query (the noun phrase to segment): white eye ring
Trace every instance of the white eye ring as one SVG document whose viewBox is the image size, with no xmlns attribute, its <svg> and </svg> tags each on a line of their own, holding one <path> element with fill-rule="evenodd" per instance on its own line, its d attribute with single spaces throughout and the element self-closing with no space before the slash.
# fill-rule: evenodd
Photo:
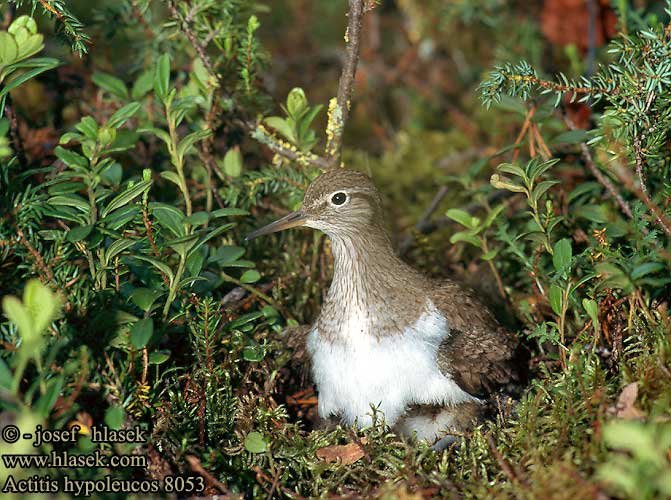
<svg viewBox="0 0 671 500">
<path fill-rule="evenodd" d="M 349 199 L 349 197 L 346 192 L 341 191 L 337 191 L 339 192 L 332 193 L 329 198 L 329 202 L 334 206 L 341 206 L 345 204 Z"/>
</svg>

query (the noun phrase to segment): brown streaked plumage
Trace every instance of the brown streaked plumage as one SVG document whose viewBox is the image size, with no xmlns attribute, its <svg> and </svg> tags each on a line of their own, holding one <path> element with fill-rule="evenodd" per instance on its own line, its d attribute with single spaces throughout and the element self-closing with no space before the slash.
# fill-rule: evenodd
<svg viewBox="0 0 671 500">
<path fill-rule="evenodd" d="M 331 240 L 334 257 L 334 277 L 320 314 L 312 326 L 306 345 L 312 359 L 312 370 L 319 393 L 319 412 L 324 419 L 335 414 L 348 423 L 364 424 L 370 421 L 370 404 L 384 411 L 388 423 L 404 433 L 433 441 L 448 431 L 463 431 L 481 412 L 481 397 L 516 379 L 515 352 L 517 343 L 513 335 L 501 326 L 473 292 L 450 280 L 433 281 L 425 277 L 397 257 L 385 227 L 380 195 L 370 178 L 362 173 L 337 168 L 321 175 L 307 188 L 302 209 L 250 234 L 249 238 L 297 226 L 305 226 L 324 231 Z"/>
</svg>

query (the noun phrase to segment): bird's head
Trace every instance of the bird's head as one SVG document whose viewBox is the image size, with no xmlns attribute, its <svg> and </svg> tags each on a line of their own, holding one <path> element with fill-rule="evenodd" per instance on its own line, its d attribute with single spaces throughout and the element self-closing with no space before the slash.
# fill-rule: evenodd
<svg viewBox="0 0 671 500">
<path fill-rule="evenodd" d="M 339 168 L 326 171 L 314 180 L 306 191 L 301 209 L 250 233 L 246 238 L 247 240 L 294 227 L 303 226 L 320 230 L 333 238 L 353 236 L 377 229 L 381 224 L 382 215 L 380 195 L 371 179 L 364 173 Z"/>
</svg>

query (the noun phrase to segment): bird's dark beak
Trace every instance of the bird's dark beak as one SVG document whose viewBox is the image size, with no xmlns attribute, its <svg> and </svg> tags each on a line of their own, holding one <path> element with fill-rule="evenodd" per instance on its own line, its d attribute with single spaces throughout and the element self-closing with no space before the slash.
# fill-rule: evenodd
<svg viewBox="0 0 671 500">
<path fill-rule="evenodd" d="M 306 217 L 303 212 L 300 210 L 291 213 L 271 223 L 248 234 L 245 238 L 246 242 L 257 237 L 277 232 L 294 227 L 304 226 L 306 222 Z"/>
</svg>

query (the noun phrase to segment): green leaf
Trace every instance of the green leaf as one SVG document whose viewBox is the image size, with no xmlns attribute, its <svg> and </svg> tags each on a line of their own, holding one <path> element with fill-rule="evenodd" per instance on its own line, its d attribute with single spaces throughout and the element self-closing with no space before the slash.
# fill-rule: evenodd
<svg viewBox="0 0 671 500">
<path fill-rule="evenodd" d="M 303 89 L 299 87 L 294 87 L 289 93 L 287 97 L 287 110 L 290 115 L 295 118 L 299 117 L 306 109 L 308 107 L 308 103 L 307 98 Z"/>
<path fill-rule="evenodd" d="M 248 211 L 243 209 L 231 207 L 232 208 L 224 208 L 216 210 L 210 213 L 210 217 L 214 218 L 241 215 L 248 215 L 249 213 Z"/>
<path fill-rule="evenodd" d="M 0 66 L 7 66 L 13 63 L 17 60 L 19 50 L 15 40 L 12 35 L 5 31 L 0 31 Z"/>
<path fill-rule="evenodd" d="M 186 262 L 186 267 L 189 273 L 193 277 L 199 276 L 205 262 L 205 253 L 201 251 L 200 252 L 196 251 L 197 252 L 190 252 Z"/>
<path fill-rule="evenodd" d="M 256 312 L 249 313 L 242 316 L 233 321 L 229 322 L 226 326 L 226 330 L 232 330 L 238 328 L 251 322 L 259 318 L 263 317 L 263 313 L 260 311 L 254 311 Z"/>
<path fill-rule="evenodd" d="M 118 187 L 122 179 L 123 171 L 121 166 L 118 162 L 114 162 L 100 174 L 103 184 L 111 186 Z"/>
<path fill-rule="evenodd" d="M 548 189 L 554 185 L 559 183 L 561 181 L 553 180 L 546 180 L 542 181 L 535 186 L 532 192 L 532 197 L 536 200 L 540 200 L 541 197 L 546 193 Z"/>
<path fill-rule="evenodd" d="M 561 288 L 554 284 L 550 286 L 549 297 L 549 301 L 552 309 L 555 314 L 560 315 L 562 314 L 563 298 L 563 292 Z"/>
<path fill-rule="evenodd" d="M 298 133 L 299 137 L 306 137 L 310 132 L 309 128 L 312 122 L 317 115 L 323 107 L 322 105 L 318 105 L 313 107 L 302 117 L 300 121 Z"/>
<path fill-rule="evenodd" d="M 54 152 L 59 159 L 66 165 L 76 170 L 88 170 L 89 166 L 89 161 L 84 157 L 72 151 L 66 149 L 58 145 L 54 150 Z"/>
<path fill-rule="evenodd" d="M 155 351 L 150 354 L 148 360 L 149 364 L 158 365 L 163 363 L 170 358 L 170 353 L 168 352 Z"/>
<path fill-rule="evenodd" d="M 497 174 L 493 174 L 490 179 L 490 184 L 497 189 L 501 189 L 506 190 L 513 192 L 525 193 L 528 191 L 524 187 L 517 184 L 513 182 L 509 179 L 502 178 Z"/>
<path fill-rule="evenodd" d="M 93 228 L 93 225 L 83 225 L 85 226 L 80 226 L 73 228 L 69 230 L 66 237 L 67 241 L 72 243 L 80 241 L 88 237 L 91 232 Z"/>
<path fill-rule="evenodd" d="M 121 126 L 129 119 L 137 113 L 141 106 L 141 104 L 137 102 L 131 102 L 118 110 L 111 116 L 107 123 L 108 127 L 117 128 Z"/>
<path fill-rule="evenodd" d="M 13 35 L 18 48 L 17 60 L 22 60 L 36 54 L 44 48 L 44 39 L 43 35 L 37 33 L 36 28 L 36 24 L 34 20 L 28 16 L 22 16 L 15 21 L 10 26 L 8 32 Z M 16 23 L 22 19 L 27 19 L 30 27 L 26 24 Z"/>
<path fill-rule="evenodd" d="M 80 196 L 73 194 L 67 195 L 61 195 L 52 197 L 47 200 L 48 204 L 56 206 L 67 206 L 76 208 L 87 214 L 89 213 L 90 207 L 89 203 L 85 199 Z"/>
<path fill-rule="evenodd" d="M 603 188 L 599 183 L 595 182 L 582 182 L 576 186 L 570 193 L 567 200 L 570 203 L 574 201 L 583 195 L 597 195 L 602 192 Z"/>
<path fill-rule="evenodd" d="M 592 321 L 592 322 L 595 327 L 599 324 L 598 315 L 598 304 L 595 300 L 584 298 L 582 301 L 583 308 L 587 313 Z"/>
<path fill-rule="evenodd" d="M 154 71 L 148 70 L 140 74 L 140 75 L 135 81 L 132 87 L 131 94 L 131 99 L 138 100 L 145 96 L 153 87 Z"/>
<path fill-rule="evenodd" d="M 649 274 L 655 273 L 662 270 L 666 267 L 663 263 L 653 262 L 648 262 L 634 267 L 631 273 L 631 278 L 636 280 L 645 276 Z"/>
<path fill-rule="evenodd" d="M 450 209 L 446 212 L 447 217 L 455 221 L 469 229 L 475 229 L 480 220 L 472 216 L 467 212 L 463 210 L 454 208 Z"/>
<path fill-rule="evenodd" d="M 171 139 L 168 133 L 164 130 L 158 128 L 152 127 L 145 127 L 143 128 L 139 128 L 138 131 L 140 133 L 149 133 L 161 139 L 167 145 L 171 145 Z"/>
<path fill-rule="evenodd" d="M 493 223 L 499 215 L 505 208 L 505 204 L 500 204 L 493 208 L 487 215 L 484 221 L 483 226 L 485 228 L 489 228 Z"/>
<path fill-rule="evenodd" d="M 20 68 L 29 67 L 34 69 L 25 72 L 14 78 L 0 90 L 0 99 L 25 82 L 44 72 L 54 68 L 60 64 L 58 60 L 50 58 L 37 58 L 17 63 L 10 67 L 12 70 Z M 8 68 L 5 68 L 5 73 Z"/>
<path fill-rule="evenodd" d="M 184 223 L 196 226 L 206 224 L 209 220 L 209 216 L 207 212 L 202 211 L 194 213 L 190 216 L 184 218 L 182 223 Z"/>
<path fill-rule="evenodd" d="M 233 177 L 238 177 L 241 175 L 243 166 L 242 157 L 239 147 L 235 146 L 227 151 L 223 161 L 223 170 L 226 175 Z"/>
<path fill-rule="evenodd" d="M 130 331 L 132 345 L 137 349 L 141 349 L 145 347 L 149 341 L 153 333 L 153 329 L 154 327 L 152 318 L 144 318 L 132 324 Z"/>
<path fill-rule="evenodd" d="M 572 251 L 571 240 L 565 238 L 555 243 L 553 250 L 553 265 L 557 273 L 565 274 L 569 272 L 571 267 Z"/>
<path fill-rule="evenodd" d="M 595 205 L 584 205 L 572 210 L 571 212 L 575 217 L 584 219 L 591 222 L 599 224 L 603 224 L 607 223 L 609 219 L 607 206 L 599 205 Z"/>
<path fill-rule="evenodd" d="M 234 246 L 227 246 L 229 245 L 217 248 L 215 256 L 214 255 L 213 260 L 224 263 L 234 261 L 238 259 L 244 255 L 245 251 L 244 247 Z"/>
<path fill-rule="evenodd" d="M 3 311 L 7 318 L 16 325 L 21 336 L 30 338 L 34 337 L 33 330 L 33 324 L 30 316 L 27 310 L 19 299 L 13 296 L 4 296 L 2 301 Z"/>
<path fill-rule="evenodd" d="M 228 223 L 220 226 L 216 228 L 211 231 L 205 236 L 200 240 L 198 241 L 196 245 L 191 248 L 189 253 L 192 253 L 196 251 L 203 245 L 207 242 L 232 228 L 235 227 L 235 223 Z"/>
<path fill-rule="evenodd" d="M 260 345 L 256 344 L 243 347 L 242 356 L 245 361 L 254 362 L 259 362 L 263 360 L 265 356 L 265 350 Z"/>
<path fill-rule="evenodd" d="M 279 312 L 273 307 L 268 305 L 268 306 L 263 307 L 261 311 L 266 318 L 274 318 L 279 316 Z"/>
<path fill-rule="evenodd" d="M 159 176 L 171 182 L 181 189 L 181 180 L 179 176 L 176 172 L 172 171 L 164 171 L 159 173 Z"/>
<path fill-rule="evenodd" d="M 36 279 L 31 279 L 26 285 L 23 295 L 23 302 L 32 318 L 32 322 L 35 332 L 40 333 L 46 330 L 51 322 L 59 315 L 61 306 L 61 299 L 46 286 Z"/>
<path fill-rule="evenodd" d="M 154 82 L 153 84 L 155 93 L 164 103 L 168 94 L 170 82 L 170 56 L 167 54 L 163 54 L 158 60 L 154 76 Z"/>
<path fill-rule="evenodd" d="M 95 72 L 92 77 L 92 82 L 102 89 L 122 99 L 128 99 L 128 90 L 122 80 L 112 75 L 100 72 Z"/>
<path fill-rule="evenodd" d="M 94 119 L 90 116 L 86 116 L 81 119 L 79 123 L 74 127 L 87 137 L 88 139 L 95 140 L 97 139 L 98 129 L 98 125 Z"/>
<path fill-rule="evenodd" d="M 255 267 L 255 263 L 251 261 L 247 260 L 234 260 L 236 261 L 224 262 L 220 262 L 221 267 L 247 268 L 253 268 Z"/>
<path fill-rule="evenodd" d="M 296 138 L 293 129 L 289 123 L 283 118 L 276 116 L 272 116 L 265 119 L 264 122 L 276 130 L 288 140 L 293 143 L 296 143 Z"/>
<path fill-rule="evenodd" d="M 605 262 L 596 264 L 596 271 L 600 274 L 602 279 L 601 287 L 607 287 L 621 289 L 627 293 L 629 292 L 632 286 L 628 276 L 617 266 L 613 264 Z"/>
<path fill-rule="evenodd" d="M 118 209 L 101 218 L 99 222 L 104 223 L 105 227 L 111 230 L 115 231 L 124 226 L 138 215 L 140 214 L 140 207 L 133 205 L 128 205 Z"/>
<path fill-rule="evenodd" d="M 187 135 L 178 143 L 177 153 L 181 159 L 195 143 L 200 141 L 210 136 L 213 133 L 209 130 L 198 130 Z"/>
<path fill-rule="evenodd" d="M 243 283 L 248 284 L 257 282 L 261 277 L 260 273 L 255 270 L 251 269 L 244 272 L 239 280 Z"/>
<path fill-rule="evenodd" d="M 155 258 L 144 255 L 133 255 L 134 258 L 140 260 L 148 262 L 160 271 L 166 275 L 167 275 L 171 283 L 174 281 L 174 275 L 170 267 L 161 261 Z"/>
<path fill-rule="evenodd" d="M 59 375 L 47 382 L 47 391 L 42 395 L 33 408 L 36 413 L 44 418 L 48 417 L 60 395 L 64 384 L 64 376 Z"/>
<path fill-rule="evenodd" d="M 113 211 L 130 203 L 132 200 L 141 195 L 149 189 L 152 183 L 152 180 L 145 180 L 137 183 L 115 197 L 110 202 L 101 212 L 101 216 L 104 217 Z"/>
<path fill-rule="evenodd" d="M 180 237 L 185 235 L 185 229 L 182 223 L 185 216 L 180 210 L 175 207 L 165 204 L 152 202 L 149 205 L 152 214 L 157 220 L 160 226 L 172 232 L 175 236 Z"/>
<path fill-rule="evenodd" d="M 104 421 L 109 428 L 116 430 L 121 429 L 124 423 L 125 418 L 125 414 L 124 410 L 122 406 L 112 406 L 105 411 Z"/>
<path fill-rule="evenodd" d="M 131 294 L 129 298 L 134 304 L 145 312 L 149 312 L 157 299 L 162 296 L 165 292 L 161 290 L 145 288 L 136 288 Z"/>
<path fill-rule="evenodd" d="M 198 237 L 198 234 L 194 233 L 193 234 L 189 234 L 166 242 L 165 245 L 169 247 L 174 249 L 180 256 L 185 256 L 190 249 L 192 249 Z"/>
<path fill-rule="evenodd" d="M 106 264 L 111 263 L 112 259 L 124 251 L 128 249 L 137 242 L 134 240 L 124 238 L 115 241 L 110 245 L 105 253 L 105 260 Z"/>
<path fill-rule="evenodd" d="M 63 195 L 75 193 L 85 189 L 85 184 L 78 181 L 72 182 L 60 182 L 48 188 L 48 193 L 53 196 L 59 195 Z M 44 182 L 43 186 L 46 184 Z"/>
<path fill-rule="evenodd" d="M 487 252 L 483 254 L 481 258 L 485 261 L 489 261 L 493 259 L 498 255 L 499 251 L 499 249 L 492 249 Z"/>
<path fill-rule="evenodd" d="M 517 165 L 509 163 L 502 163 L 496 169 L 504 173 L 508 173 L 509 174 L 514 175 L 523 179 L 526 178 L 526 173 L 525 175 L 524 169 Z"/>
<path fill-rule="evenodd" d="M 0 359 L 0 388 L 4 389 L 9 391 L 12 385 L 13 376 L 7 365 L 4 360 Z"/>
<path fill-rule="evenodd" d="M 452 235 L 449 242 L 453 244 L 464 241 L 479 248 L 481 245 L 481 241 L 475 236 L 466 232 L 457 232 Z"/>
<path fill-rule="evenodd" d="M 580 130 L 573 130 L 564 132 L 558 135 L 552 139 L 551 144 L 578 144 L 582 142 L 586 142 L 589 138 L 586 130 L 578 129 Z"/>
<path fill-rule="evenodd" d="M 23 302 L 12 296 L 5 296 L 2 302 L 3 310 L 8 319 L 17 325 L 21 339 L 19 354 L 25 358 L 32 357 L 41 350 L 44 342 L 43 334 L 50 324 L 60 314 L 61 299 L 37 279 L 30 279 L 25 287 L 23 294 Z"/>
<path fill-rule="evenodd" d="M 268 447 L 268 445 L 261 433 L 255 431 L 251 431 L 245 438 L 244 442 L 244 446 L 246 450 L 252 453 L 262 453 L 266 451 Z"/>
</svg>

